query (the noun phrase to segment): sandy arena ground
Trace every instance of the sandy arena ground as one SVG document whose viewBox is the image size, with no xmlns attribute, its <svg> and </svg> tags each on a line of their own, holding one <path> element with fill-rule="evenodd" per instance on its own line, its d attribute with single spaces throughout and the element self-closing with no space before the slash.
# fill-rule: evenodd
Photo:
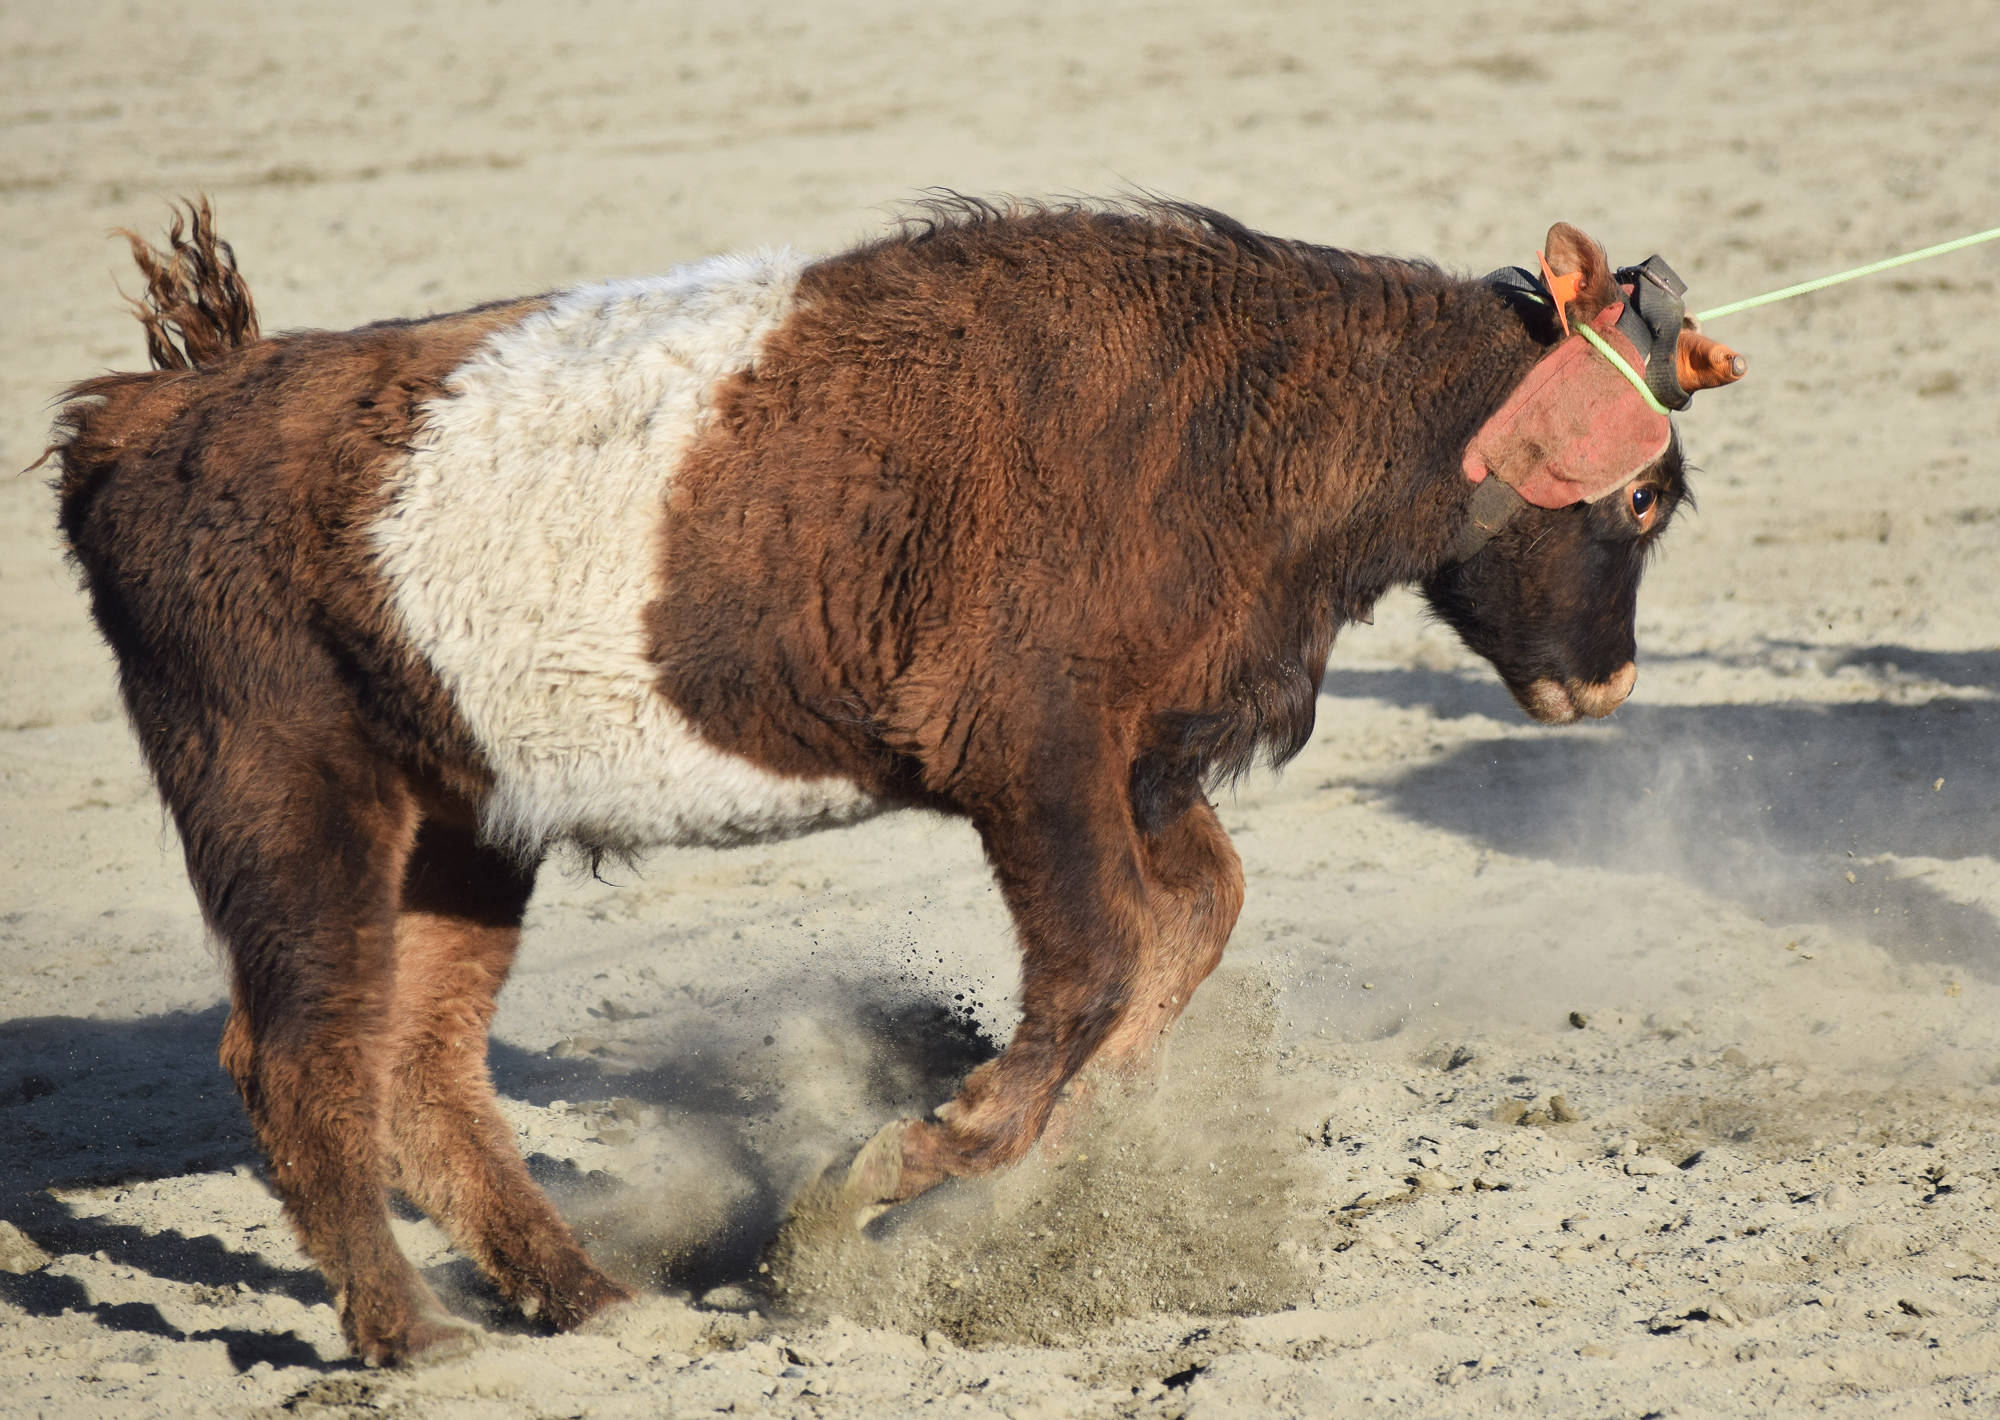
<svg viewBox="0 0 2000 1420">
<path fill-rule="evenodd" d="M 293 1248 L 215 1054 L 223 981 L 116 699 L 112 668 L 58 552 L 44 474 L 0 478 L 0 1405 L 5 1415 L 1264 1415 L 1585 1416 L 2000 1413 L 2000 700 L 1991 585 L 2000 523 L 2000 245 L 1717 323 L 1754 370 L 1683 420 L 1701 508 L 1676 525 L 1642 595 L 1639 693 L 1608 723 L 1556 731 L 1529 725 L 1489 672 L 1399 596 L 1337 647 L 1310 750 L 1225 803 L 1252 885 L 1227 966 L 1197 1003 L 1156 1092 L 1114 1102 L 1068 1156 L 925 1201 L 865 1244 L 803 1230 L 767 1254 L 798 1188 L 887 1117 L 935 1102 L 1013 1015 L 1009 932 L 968 828 L 907 815 L 767 849 L 661 855 L 634 872 L 547 875 L 496 1031 L 493 1067 L 536 1173 L 646 1301 L 593 1335 L 549 1338 L 510 1318 L 426 1222 L 398 1224 L 430 1278 L 490 1339 L 471 1359 L 400 1375 L 348 1363 L 322 1283 Z M 1577 221 L 1625 261 L 1664 251 L 1709 305 L 2000 222 L 2000 26 L 1981 2 L 1649 5 L 1621 24 L 1586 6 L 1238 4 L 490 4 L 365 0 L 334 6 L 76 0 L 0 6 L 1 468 L 33 461 L 62 382 L 145 358 L 113 283 L 134 284 L 112 226 L 158 230 L 172 195 L 211 192 L 271 326 L 355 325 L 773 242 L 827 250 L 880 230 L 892 203 L 931 183 L 987 194 L 1159 190 L 1212 204 L 1266 230 L 1481 269 L 1528 259 L 1553 219 Z"/>
</svg>

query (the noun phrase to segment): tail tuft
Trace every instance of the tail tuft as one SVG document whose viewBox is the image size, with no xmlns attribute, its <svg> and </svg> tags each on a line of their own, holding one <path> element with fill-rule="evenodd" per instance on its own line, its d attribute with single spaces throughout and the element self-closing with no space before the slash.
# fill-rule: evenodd
<svg viewBox="0 0 2000 1420">
<path fill-rule="evenodd" d="M 154 248 L 135 233 L 121 229 L 146 280 L 145 296 L 130 301 L 145 331 L 150 361 L 155 370 L 193 370 L 212 364 L 232 350 L 260 339 L 255 307 L 230 245 L 216 234 L 210 202 L 204 197 L 185 202 L 185 211 L 175 210 L 165 250 Z"/>
</svg>

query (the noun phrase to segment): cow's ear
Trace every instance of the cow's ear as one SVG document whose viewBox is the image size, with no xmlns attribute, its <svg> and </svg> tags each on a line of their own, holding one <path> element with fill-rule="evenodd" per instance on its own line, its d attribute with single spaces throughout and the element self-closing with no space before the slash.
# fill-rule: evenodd
<svg viewBox="0 0 2000 1420">
<path fill-rule="evenodd" d="M 1565 306 L 1571 324 L 1590 322 L 1607 306 L 1621 299 L 1605 252 L 1597 242 L 1579 229 L 1567 223 L 1558 222 L 1548 231 L 1543 258 L 1550 274 L 1560 286 L 1574 288 L 1574 295 L 1566 295 Z"/>
</svg>

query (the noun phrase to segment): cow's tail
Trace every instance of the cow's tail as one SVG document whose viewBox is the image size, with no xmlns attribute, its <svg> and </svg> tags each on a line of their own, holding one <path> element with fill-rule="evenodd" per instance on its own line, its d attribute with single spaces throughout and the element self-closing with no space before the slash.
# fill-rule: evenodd
<svg viewBox="0 0 2000 1420">
<path fill-rule="evenodd" d="M 132 231 L 120 229 L 147 283 L 143 296 L 130 301 L 145 331 L 150 362 L 155 370 L 190 370 L 209 366 L 236 348 L 259 340 L 259 325 L 254 303 L 229 243 L 217 236 L 212 209 L 206 196 L 186 201 L 174 214 L 164 249 L 154 247 Z"/>
<path fill-rule="evenodd" d="M 260 339 L 257 312 L 229 244 L 217 236 L 210 202 L 199 197 L 176 209 L 164 248 L 155 248 L 132 232 L 121 230 L 146 281 L 143 295 L 129 300 L 145 331 L 151 369 L 144 372 L 111 372 L 80 381 L 61 392 L 54 420 L 55 438 L 31 469 L 57 459 L 60 521 L 73 549 L 97 496 L 130 453 L 152 447 L 202 386 L 191 378 Z"/>
</svg>

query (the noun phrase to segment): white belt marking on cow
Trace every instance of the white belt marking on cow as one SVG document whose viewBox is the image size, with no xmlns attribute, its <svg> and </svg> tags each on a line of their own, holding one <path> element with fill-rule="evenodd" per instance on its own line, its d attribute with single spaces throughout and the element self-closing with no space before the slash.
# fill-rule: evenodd
<svg viewBox="0 0 2000 1420">
<path fill-rule="evenodd" d="M 450 395 L 426 406 L 416 450 L 392 478 L 391 499 L 370 533 L 407 635 L 435 669 L 476 738 L 497 781 L 483 814 L 487 836 L 526 852 L 563 839 L 614 849 L 771 838 L 863 816 L 876 805 L 847 779 L 779 777 L 707 743 L 655 689 L 655 668 L 645 657 L 644 607 L 659 594 L 665 502 L 679 463 L 707 418 L 716 384 L 747 365 L 791 309 L 803 257 L 786 252 L 712 259 L 659 277 L 583 287 L 559 294 L 548 309 L 490 337 L 446 382 Z"/>
</svg>

